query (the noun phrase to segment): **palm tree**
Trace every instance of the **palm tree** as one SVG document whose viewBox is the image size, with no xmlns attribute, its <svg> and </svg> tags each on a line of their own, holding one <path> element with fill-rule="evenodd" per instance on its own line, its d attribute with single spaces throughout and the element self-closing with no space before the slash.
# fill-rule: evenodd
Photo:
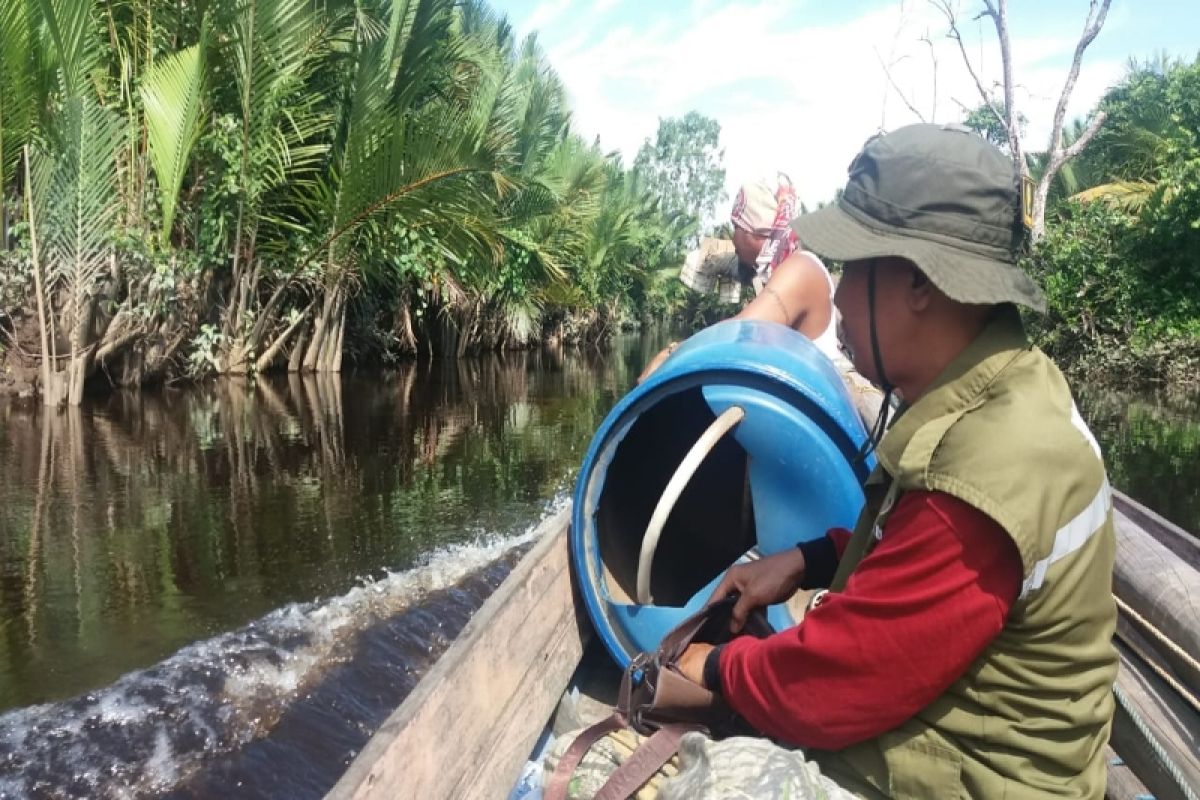
<svg viewBox="0 0 1200 800">
<path fill-rule="evenodd" d="M 456 9 L 453 0 L 396 0 L 383 35 L 376 38 L 356 31 L 348 88 L 335 110 L 334 135 L 326 167 L 309 181 L 296 184 L 303 196 L 296 198 L 304 227 L 322 233 L 310 259 L 318 268 L 317 287 L 321 308 L 314 318 L 303 361 L 304 370 L 340 371 L 348 295 L 362 267 L 379 268 L 364 260 L 355 245 L 368 222 L 384 219 L 401 220 L 411 232 L 432 231 L 445 260 L 460 267 L 495 263 L 501 255 L 496 201 L 514 187 L 505 170 L 511 161 L 512 134 L 507 116 L 499 112 L 499 84 L 486 63 L 464 63 L 463 50 L 455 47 L 451 34 Z M 472 67 L 476 76 L 455 86 L 444 83 L 448 75 L 465 66 Z"/>
<path fill-rule="evenodd" d="M 261 222 L 271 219 L 278 190 L 294 182 L 312 178 L 327 148 L 320 138 L 328 122 L 317 108 L 320 99 L 308 84 L 322 46 L 324 26 L 331 24 L 328 17 L 314 13 L 308 0 L 219 0 L 218 11 L 232 16 L 232 34 L 222 57 L 233 65 L 237 99 L 237 185 L 236 218 L 231 242 L 229 294 L 222 312 L 222 352 L 218 360 L 224 372 L 247 372 L 253 365 L 253 357 L 281 305 L 294 273 L 277 274 L 274 288 L 266 302 L 260 304 L 259 285 L 278 262 L 264 264 L 264 256 L 286 250 L 285 229 L 275 224 L 260 232 Z"/>
<path fill-rule="evenodd" d="M 120 115 L 103 105 L 93 82 L 102 72 L 92 4 L 75 0 L 41 0 L 46 52 L 56 66 L 54 92 L 50 101 L 55 111 L 47 117 L 42 138 L 32 155 L 33 187 L 45 259 L 48 300 L 61 295 L 61 327 L 68 347 L 66 371 L 52 370 L 52 380 L 66 382 L 66 393 L 44 386 L 44 398 L 51 401 L 65 395 L 71 405 L 80 404 L 84 382 L 93 366 L 97 342 L 93 325 L 101 293 L 100 285 L 116 271 L 112 238 L 119 216 L 117 185 L 117 157 L 127 133 Z"/>
<path fill-rule="evenodd" d="M 183 49 L 158 62 L 147 74 L 140 88 L 140 95 L 143 104 L 149 155 L 156 173 L 162 213 L 161 241 L 165 245 L 169 243 L 179 194 L 193 149 L 203 129 L 208 98 L 206 89 L 208 36 L 206 26 L 198 43 Z"/>
<path fill-rule="evenodd" d="M 1101 104 L 1110 114 L 1104 126 L 1081 156 L 1065 168 L 1059 188 L 1060 196 L 1082 201 L 1105 200 L 1137 214 L 1156 190 L 1162 165 L 1169 159 L 1173 144 L 1185 135 L 1173 111 L 1168 86 L 1171 74 L 1184 64 L 1163 54 L 1156 59 L 1143 63 L 1131 62 L 1125 80 L 1106 95 Z M 1083 123 L 1077 120 L 1072 127 L 1064 132 L 1064 143 L 1068 144 L 1082 132 Z"/>
<path fill-rule="evenodd" d="M 36 17 L 32 0 L 8 0 L 0 5 L 0 250 L 7 250 L 9 246 L 8 238 L 9 218 L 5 198 L 7 187 L 17 183 L 18 167 L 22 148 L 30 142 L 39 110 L 39 91 L 35 56 L 38 42 Z"/>
</svg>

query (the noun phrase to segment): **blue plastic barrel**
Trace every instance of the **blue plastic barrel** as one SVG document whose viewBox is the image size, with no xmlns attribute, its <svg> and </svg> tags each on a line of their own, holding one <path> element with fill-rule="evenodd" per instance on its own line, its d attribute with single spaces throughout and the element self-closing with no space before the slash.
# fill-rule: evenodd
<svg viewBox="0 0 1200 800">
<path fill-rule="evenodd" d="M 831 527 L 852 527 L 863 502 L 862 484 L 875 462 L 857 458 L 867 434 L 833 365 L 802 335 L 779 324 L 731 320 L 704 330 L 683 343 L 657 371 L 618 403 L 595 433 L 576 483 L 570 538 L 572 562 L 588 613 L 604 645 L 623 668 L 639 651 L 655 649 L 664 634 L 703 604 L 727 568 L 749 553 L 771 554 L 821 536 Z M 708 453 L 686 485 L 663 528 L 648 576 L 653 603 L 637 602 L 638 559 L 647 526 L 670 479 L 702 433 L 733 405 L 745 415 Z M 783 605 L 768 609 L 768 618 L 778 630 L 795 622 Z"/>
</svg>

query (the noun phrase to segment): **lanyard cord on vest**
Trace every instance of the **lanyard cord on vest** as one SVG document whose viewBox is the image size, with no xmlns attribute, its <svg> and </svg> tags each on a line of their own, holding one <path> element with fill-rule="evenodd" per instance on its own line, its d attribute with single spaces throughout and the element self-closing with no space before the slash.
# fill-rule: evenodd
<svg viewBox="0 0 1200 800">
<path fill-rule="evenodd" d="M 888 378 L 884 369 L 877 332 L 875 313 L 877 260 L 873 259 L 869 262 L 868 273 L 868 296 L 869 330 L 875 370 L 882 390 L 884 394 L 879 413 L 866 440 L 859 451 L 856 461 L 861 463 L 876 447 L 886 431 L 892 396 L 895 388 Z"/>
</svg>

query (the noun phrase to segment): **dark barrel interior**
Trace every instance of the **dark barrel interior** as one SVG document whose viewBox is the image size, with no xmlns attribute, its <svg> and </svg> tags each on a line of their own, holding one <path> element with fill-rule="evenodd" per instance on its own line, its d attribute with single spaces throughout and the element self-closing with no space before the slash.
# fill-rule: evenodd
<svg viewBox="0 0 1200 800">
<path fill-rule="evenodd" d="M 641 542 L 655 508 L 672 475 L 692 446 L 716 418 L 698 387 L 671 394 L 640 415 L 616 450 L 599 499 L 596 519 L 598 539 L 610 595 L 619 602 L 633 602 L 636 596 L 637 566 Z M 747 478 L 748 453 L 734 439 L 736 428 L 725 435 L 710 452 L 677 501 L 660 538 L 650 579 L 655 606 L 680 606 L 756 543 L 754 516 Z"/>
</svg>

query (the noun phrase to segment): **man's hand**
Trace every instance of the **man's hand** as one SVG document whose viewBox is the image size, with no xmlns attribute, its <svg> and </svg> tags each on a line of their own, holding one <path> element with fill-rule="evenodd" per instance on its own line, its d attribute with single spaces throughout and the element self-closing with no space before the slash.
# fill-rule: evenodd
<svg viewBox="0 0 1200 800">
<path fill-rule="evenodd" d="M 705 643 L 694 643 L 689 645 L 680 658 L 678 664 L 678 668 L 685 678 L 699 685 L 704 687 L 703 673 L 706 660 L 710 652 L 714 649 L 713 645 Z"/>
<path fill-rule="evenodd" d="M 736 592 L 739 596 L 732 611 L 730 630 L 735 633 L 739 632 L 745 624 L 748 614 L 754 609 L 785 601 L 798 589 L 805 572 L 805 560 L 802 552 L 796 548 L 791 549 L 744 564 L 739 564 L 730 568 L 707 602 L 712 604 Z"/>
</svg>

